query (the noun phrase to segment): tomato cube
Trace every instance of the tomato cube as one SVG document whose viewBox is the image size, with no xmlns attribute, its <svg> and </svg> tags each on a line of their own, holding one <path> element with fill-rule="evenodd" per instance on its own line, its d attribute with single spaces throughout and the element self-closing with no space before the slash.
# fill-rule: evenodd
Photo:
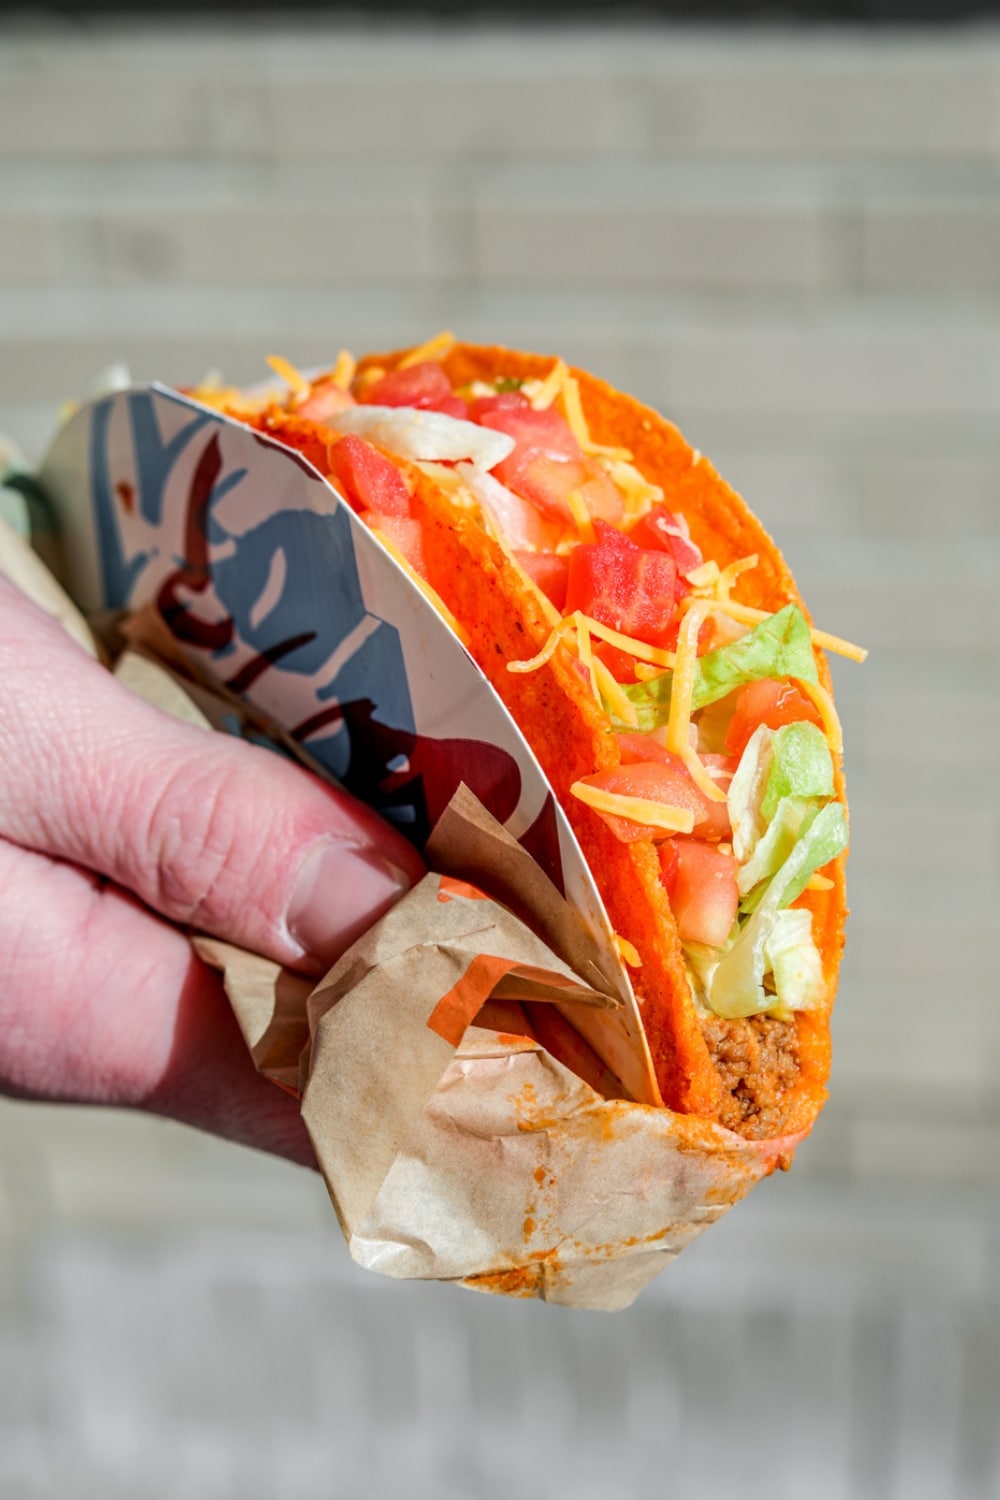
<svg viewBox="0 0 1000 1500">
<path fill-rule="evenodd" d="M 696 839 L 678 838 L 675 842 L 677 866 L 671 905 L 681 940 L 717 947 L 725 945 L 737 916 L 739 897 L 737 883 L 737 862 L 731 854 L 724 854 L 709 844 Z"/>
<path fill-rule="evenodd" d="M 592 637 L 592 648 L 594 656 L 600 660 L 617 682 L 630 685 L 636 681 L 635 672 L 635 658 L 624 651 L 596 637 Z"/>
<path fill-rule="evenodd" d="M 295 414 L 321 423 L 336 412 L 357 405 L 352 395 L 330 381 L 314 383 L 310 393 L 305 400 L 295 405 Z"/>
<path fill-rule="evenodd" d="M 619 795 L 657 802 L 693 813 L 693 830 L 703 838 L 718 839 L 731 833 L 726 803 L 710 801 L 695 784 L 680 759 L 658 745 L 659 759 L 625 758 L 633 753 L 633 742 L 649 738 L 641 735 L 621 735 L 618 742 L 622 747 L 623 765 L 582 778 L 585 785 Z M 643 824 L 613 814 L 599 813 L 618 838 L 627 843 L 643 839 L 661 840 L 668 836 L 662 828 Z"/>
<path fill-rule="evenodd" d="M 669 792 L 663 799 L 691 810 L 695 816 L 694 832 L 702 839 L 717 841 L 732 837 L 727 803 L 709 799 L 694 782 L 682 761 L 650 735 L 637 732 L 624 732 L 617 735 L 622 766 L 636 766 L 642 763 L 650 763 L 662 768 L 661 775 L 670 777 Z M 726 790 L 738 763 L 720 756 L 708 754 L 700 757 L 722 790 Z"/>
<path fill-rule="evenodd" d="M 499 392 L 495 394 L 474 399 L 470 405 L 470 419 L 478 423 L 486 413 L 497 411 L 510 411 L 529 408 L 530 402 L 519 392 Z"/>
<path fill-rule="evenodd" d="M 579 610 L 606 625 L 651 645 L 662 646 L 669 640 L 676 595 L 676 567 L 673 557 L 665 552 L 642 549 L 623 534 L 597 520 L 598 542 L 577 546 L 569 555 L 568 611 Z"/>
<path fill-rule="evenodd" d="M 630 537 L 640 547 L 668 551 L 674 558 L 678 573 L 682 575 L 701 565 L 703 560 L 700 550 L 686 538 L 675 514 L 662 504 L 655 506 L 632 527 Z"/>
<path fill-rule="evenodd" d="M 516 551 L 514 555 L 521 566 L 529 575 L 548 598 L 559 612 L 563 613 L 565 604 L 568 574 L 568 558 L 549 552 L 538 552 Z"/>
<path fill-rule="evenodd" d="M 347 434 L 330 446 L 327 457 L 330 476 L 354 509 L 358 511 L 372 510 L 388 516 L 407 517 L 410 513 L 410 495 L 403 477 L 390 460 L 370 443 L 354 434 Z"/>
<path fill-rule="evenodd" d="M 383 536 L 399 551 L 414 570 L 422 576 L 426 576 L 427 568 L 423 550 L 423 537 L 420 523 L 412 518 L 374 512 L 368 512 L 362 517 L 369 527 Z"/>
<path fill-rule="evenodd" d="M 746 684 L 737 691 L 733 713 L 727 730 L 725 748 L 731 756 L 739 757 L 757 728 L 763 723 L 774 730 L 792 722 L 809 721 L 822 728 L 822 719 L 814 704 L 794 683 L 770 678 Z"/>
<path fill-rule="evenodd" d="M 674 839 L 667 839 L 657 847 L 660 863 L 660 877 L 672 906 L 675 895 L 679 862 L 677 852 L 677 846 Z"/>
<path fill-rule="evenodd" d="M 425 409 L 440 409 L 439 403 L 452 395 L 450 384 L 440 365 L 431 360 L 405 368 L 392 371 L 364 389 L 358 399 L 364 404 Z"/>
<path fill-rule="evenodd" d="M 551 457 L 578 460 L 582 458 L 582 451 L 566 420 L 553 408 L 537 411 L 529 405 L 497 405 L 481 414 L 479 424 L 513 437 L 518 447 L 525 450 L 532 449 Z"/>
</svg>

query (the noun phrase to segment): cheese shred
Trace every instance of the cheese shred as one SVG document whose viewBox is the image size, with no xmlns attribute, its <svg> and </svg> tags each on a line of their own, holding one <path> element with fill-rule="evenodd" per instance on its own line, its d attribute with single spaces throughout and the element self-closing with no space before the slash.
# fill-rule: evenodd
<svg viewBox="0 0 1000 1500">
<path fill-rule="evenodd" d="M 868 651 L 836 636 L 811 628 L 810 633 L 813 645 L 860 663 L 867 659 Z M 757 609 L 728 599 L 713 601 L 711 607 L 716 611 L 726 615 L 738 622 L 753 625 L 770 618 L 776 612 Z M 702 600 L 681 600 L 681 607 L 691 607 Z"/>
<path fill-rule="evenodd" d="M 266 361 L 269 366 L 289 387 L 296 396 L 304 396 L 309 394 L 311 390 L 311 383 L 298 369 L 282 356 L 278 355 L 268 355 Z"/>
<path fill-rule="evenodd" d="M 593 787 L 582 781 L 576 781 L 570 788 L 571 794 L 595 810 L 638 824 L 664 830 L 669 833 L 691 833 L 694 825 L 694 815 L 689 809 L 677 808 L 661 802 L 619 794 Z"/>
<path fill-rule="evenodd" d="M 600 700 L 600 694 L 595 669 L 595 662 L 590 635 L 587 628 L 585 617 L 578 612 L 573 615 L 576 628 L 576 639 L 578 656 L 589 676 L 592 690 L 596 699 Z"/>
<path fill-rule="evenodd" d="M 575 629 L 574 617 L 570 616 L 560 620 L 554 628 L 542 649 L 532 658 L 522 661 L 512 661 L 507 663 L 507 670 L 514 673 L 530 673 L 538 670 L 550 660 L 560 642 L 567 634 Z"/>
<path fill-rule="evenodd" d="M 331 382 L 340 389 L 345 391 L 349 389 L 356 372 L 356 361 L 353 355 L 346 349 L 342 349 L 339 353 L 331 374 Z"/>
<path fill-rule="evenodd" d="M 700 628 L 713 603 L 707 600 L 695 600 L 689 609 L 679 631 L 677 656 L 671 687 L 671 698 L 666 737 L 666 749 L 682 760 L 696 786 L 710 801 L 726 801 L 726 795 L 711 778 L 691 744 L 690 735 L 692 704 L 698 658 L 697 650 Z"/>
<path fill-rule="evenodd" d="M 614 936 L 615 945 L 624 963 L 631 968 L 642 968 L 642 960 L 635 946 L 617 932 Z"/>
<path fill-rule="evenodd" d="M 717 586 L 717 596 L 720 600 L 728 601 L 730 591 L 738 577 L 743 573 L 751 570 L 757 566 L 759 561 L 758 554 L 754 553 L 735 561 L 724 568 L 719 575 Z"/>
<path fill-rule="evenodd" d="M 820 715 L 825 736 L 832 752 L 838 756 L 843 753 L 843 738 L 841 725 L 831 695 L 819 684 L 800 679 L 794 679 L 799 688 L 813 703 Z"/>
<path fill-rule="evenodd" d="M 639 722 L 638 712 L 635 706 L 630 700 L 605 664 L 595 657 L 594 666 L 598 686 L 605 705 L 622 722 L 633 728 L 638 728 Z"/>
<path fill-rule="evenodd" d="M 570 492 L 566 497 L 566 502 L 578 532 L 580 541 L 592 544 L 596 541 L 596 534 L 592 520 L 581 491 L 577 489 Z"/>
<path fill-rule="evenodd" d="M 457 342 L 455 334 L 449 330 L 444 330 L 408 352 L 397 364 L 396 369 L 404 370 L 425 362 L 443 359 Z"/>
<path fill-rule="evenodd" d="M 562 359 L 558 358 L 553 367 L 536 392 L 530 399 L 531 406 L 536 410 L 544 410 L 550 408 L 561 389 L 568 372 L 567 366 Z"/>
</svg>

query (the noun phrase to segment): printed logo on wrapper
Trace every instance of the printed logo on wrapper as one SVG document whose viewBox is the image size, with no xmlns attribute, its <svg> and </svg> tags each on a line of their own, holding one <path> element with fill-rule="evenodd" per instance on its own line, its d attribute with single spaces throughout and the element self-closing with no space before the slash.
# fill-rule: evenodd
<svg viewBox="0 0 1000 1500">
<path fill-rule="evenodd" d="M 154 609 L 193 668 L 279 725 L 317 764 L 421 846 L 462 782 L 492 815 L 530 853 L 579 915 L 598 950 L 600 967 L 611 992 L 625 1002 L 615 1021 L 587 1038 L 636 1099 L 660 1102 L 635 1001 L 599 894 L 571 829 L 522 733 L 470 655 L 423 594 L 329 484 L 297 453 L 169 389 L 154 385 L 104 396 L 79 410 L 58 434 L 41 468 L 41 483 L 55 504 L 66 539 L 74 593 L 86 609 Z"/>
</svg>

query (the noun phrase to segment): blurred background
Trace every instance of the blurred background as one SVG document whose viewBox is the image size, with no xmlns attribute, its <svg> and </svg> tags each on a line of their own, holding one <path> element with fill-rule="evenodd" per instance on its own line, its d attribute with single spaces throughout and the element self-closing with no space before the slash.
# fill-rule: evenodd
<svg viewBox="0 0 1000 1500">
<path fill-rule="evenodd" d="M 1000 654 L 1000 31 L 984 18 L 951 28 L 688 28 L 649 13 L 615 24 L 301 17 L 95 18 L 0 14 L 0 427 L 37 459 L 62 401 L 119 358 L 139 377 L 191 382 L 211 367 L 250 381 L 273 350 L 304 364 L 420 340 L 446 325 L 468 338 L 560 352 L 665 410 L 743 493 L 780 541 L 820 624 L 872 648 L 865 668 L 835 662 L 852 803 L 851 918 L 838 1010 L 832 1100 L 790 1175 L 777 1175 L 683 1255 L 628 1313 L 585 1314 L 366 1276 L 352 1268 L 318 1178 L 149 1119 L 0 1103 L 0 1494 L 15 1500 L 276 1500 L 433 1495 L 439 1500 L 669 1495 L 673 1497 L 1000 1497 L 1000 987 L 998 981 Z"/>
</svg>

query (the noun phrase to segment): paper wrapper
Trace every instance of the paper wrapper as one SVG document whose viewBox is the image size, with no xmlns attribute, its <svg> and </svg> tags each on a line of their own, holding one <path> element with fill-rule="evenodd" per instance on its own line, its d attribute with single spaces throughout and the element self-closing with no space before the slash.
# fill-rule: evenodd
<svg viewBox="0 0 1000 1500">
<path fill-rule="evenodd" d="M 582 1006 L 606 1011 L 622 1002 L 589 984 L 504 906 L 452 875 L 430 874 L 342 958 L 314 991 L 276 965 L 211 940 L 197 940 L 200 955 L 223 970 L 227 989 L 259 1071 L 301 1097 L 302 1112 L 353 1259 L 366 1268 L 397 1277 L 454 1280 L 474 1289 L 606 1310 L 627 1306 L 650 1279 L 775 1165 L 781 1143 L 749 1143 L 718 1127 L 651 1106 L 603 1097 L 530 1036 L 481 1024 L 507 1010 L 516 1028 L 521 1007 L 559 1004 L 569 1016 Z M 532 913 L 536 929 L 567 932 L 580 948 L 579 928 L 566 904 L 521 864 L 519 849 L 469 793 L 460 790 L 434 833 L 431 855 L 460 866 L 490 858 L 498 881 L 524 907 L 542 897 Z"/>
<path fill-rule="evenodd" d="M 151 387 L 104 398 L 79 412 L 53 443 L 41 476 L 66 534 L 75 592 L 86 608 L 116 611 L 119 676 L 169 711 L 291 752 L 360 795 L 413 834 L 434 871 L 313 987 L 274 964 L 210 939 L 196 939 L 202 957 L 219 968 L 257 1068 L 297 1097 L 351 1253 L 357 1263 L 393 1276 L 452 1280 L 473 1288 L 600 1309 L 625 1307 L 656 1272 L 775 1166 L 794 1141 L 753 1142 L 661 1106 L 639 1012 L 593 877 L 528 745 L 481 672 L 427 600 L 324 480 L 295 454 L 169 391 Z"/>
</svg>

